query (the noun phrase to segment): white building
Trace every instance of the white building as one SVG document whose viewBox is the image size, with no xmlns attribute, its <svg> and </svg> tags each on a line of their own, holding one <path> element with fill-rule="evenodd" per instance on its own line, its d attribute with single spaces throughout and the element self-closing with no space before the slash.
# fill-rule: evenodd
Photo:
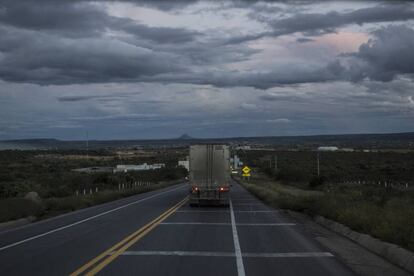
<svg viewBox="0 0 414 276">
<path fill-rule="evenodd" d="M 159 169 L 165 167 L 165 164 L 161 163 L 151 164 L 144 163 L 140 165 L 117 165 L 115 169 L 114 168 L 114 172 L 122 172 L 135 171 L 150 170 Z"/>
<path fill-rule="evenodd" d="M 320 148 L 319 146 L 317 150 L 320 151 L 338 151 L 338 147 L 332 146 L 321 146 Z"/>
<path fill-rule="evenodd" d="M 184 160 L 182 161 L 178 161 L 178 166 L 181 166 L 187 169 L 188 172 L 189 170 L 189 162 L 188 160 Z"/>
<path fill-rule="evenodd" d="M 243 163 L 241 162 L 239 157 L 236 155 L 234 155 L 234 157 L 230 159 L 231 165 L 232 165 L 232 169 L 238 170 L 237 169 L 242 166 Z"/>
<path fill-rule="evenodd" d="M 234 149 L 239 150 L 251 150 L 251 146 L 249 145 L 240 145 L 242 146 L 238 146 Z"/>
</svg>

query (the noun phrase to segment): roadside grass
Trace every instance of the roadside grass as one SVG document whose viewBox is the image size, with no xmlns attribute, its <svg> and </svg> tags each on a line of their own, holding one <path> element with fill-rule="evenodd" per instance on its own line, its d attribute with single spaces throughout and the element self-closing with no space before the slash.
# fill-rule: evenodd
<svg viewBox="0 0 414 276">
<path fill-rule="evenodd" d="M 44 207 L 39 204 L 23 198 L 8 198 L 0 200 L 0 222 L 15 220 L 20 218 L 32 216 L 36 216 L 40 215 L 43 211 Z"/>
<path fill-rule="evenodd" d="M 151 185 L 138 187 L 126 190 L 116 191 L 107 190 L 93 194 L 75 196 L 47 198 L 38 203 L 22 198 L 9 198 L 0 200 L 0 222 L 3 222 L 13 220 L 30 216 L 34 216 L 38 220 L 47 218 L 84 208 L 103 203 L 108 202 L 138 194 L 163 188 L 183 182 L 183 180 L 174 181 L 166 181 Z"/>
<path fill-rule="evenodd" d="M 289 186 L 264 178 L 259 178 L 248 182 L 238 179 L 238 182 L 260 199 L 272 206 L 276 208 L 285 209 L 306 213 L 312 216 L 319 215 L 343 224 L 356 231 L 368 234 L 378 239 L 396 244 L 414 252 L 414 195 L 409 193 L 404 194 L 379 187 L 343 185 L 333 186 L 331 185 L 321 191 L 307 190 Z"/>
</svg>

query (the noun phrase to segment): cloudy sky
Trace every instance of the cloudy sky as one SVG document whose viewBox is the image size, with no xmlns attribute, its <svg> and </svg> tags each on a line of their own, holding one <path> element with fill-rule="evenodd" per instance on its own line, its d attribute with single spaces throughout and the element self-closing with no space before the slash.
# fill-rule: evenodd
<svg viewBox="0 0 414 276">
<path fill-rule="evenodd" d="M 160 0 L 126 1 L 0 0 L 0 139 L 35 138 L 84 139 L 87 131 L 91 139 L 166 138 L 177 137 L 184 133 L 197 137 L 215 137 L 399 132 L 414 131 L 414 4 L 408 2 L 386 1 L 188 1 Z"/>
</svg>

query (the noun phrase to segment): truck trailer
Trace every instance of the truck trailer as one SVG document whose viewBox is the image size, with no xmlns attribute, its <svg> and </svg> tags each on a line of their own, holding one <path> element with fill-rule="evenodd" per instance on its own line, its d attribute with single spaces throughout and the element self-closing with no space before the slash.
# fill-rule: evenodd
<svg viewBox="0 0 414 276">
<path fill-rule="evenodd" d="M 204 145 L 194 145 L 190 146 L 189 178 L 190 186 L 190 206 L 211 205 L 229 205 L 230 182 L 229 151 L 229 147 L 225 145 L 218 145 L 206 144 Z"/>
</svg>

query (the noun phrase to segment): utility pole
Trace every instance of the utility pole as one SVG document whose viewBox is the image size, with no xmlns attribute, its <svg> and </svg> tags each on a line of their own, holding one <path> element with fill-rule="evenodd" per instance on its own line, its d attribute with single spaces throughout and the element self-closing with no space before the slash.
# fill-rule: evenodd
<svg viewBox="0 0 414 276">
<path fill-rule="evenodd" d="M 87 159 L 89 159 L 89 144 L 88 131 L 86 131 L 86 147 L 87 155 Z"/>
<path fill-rule="evenodd" d="M 277 161 L 278 163 L 277 155 L 275 155 L 274 158 L 275 161 L 274 168 L 276 172 L 278 170 L 278 166 Z"/>
<path fill-rule="evenodd" d="M 317 175 L 319 179 L 320 176 L 320 154 L 318 150 L 317 155 Z"/>
</svg>

